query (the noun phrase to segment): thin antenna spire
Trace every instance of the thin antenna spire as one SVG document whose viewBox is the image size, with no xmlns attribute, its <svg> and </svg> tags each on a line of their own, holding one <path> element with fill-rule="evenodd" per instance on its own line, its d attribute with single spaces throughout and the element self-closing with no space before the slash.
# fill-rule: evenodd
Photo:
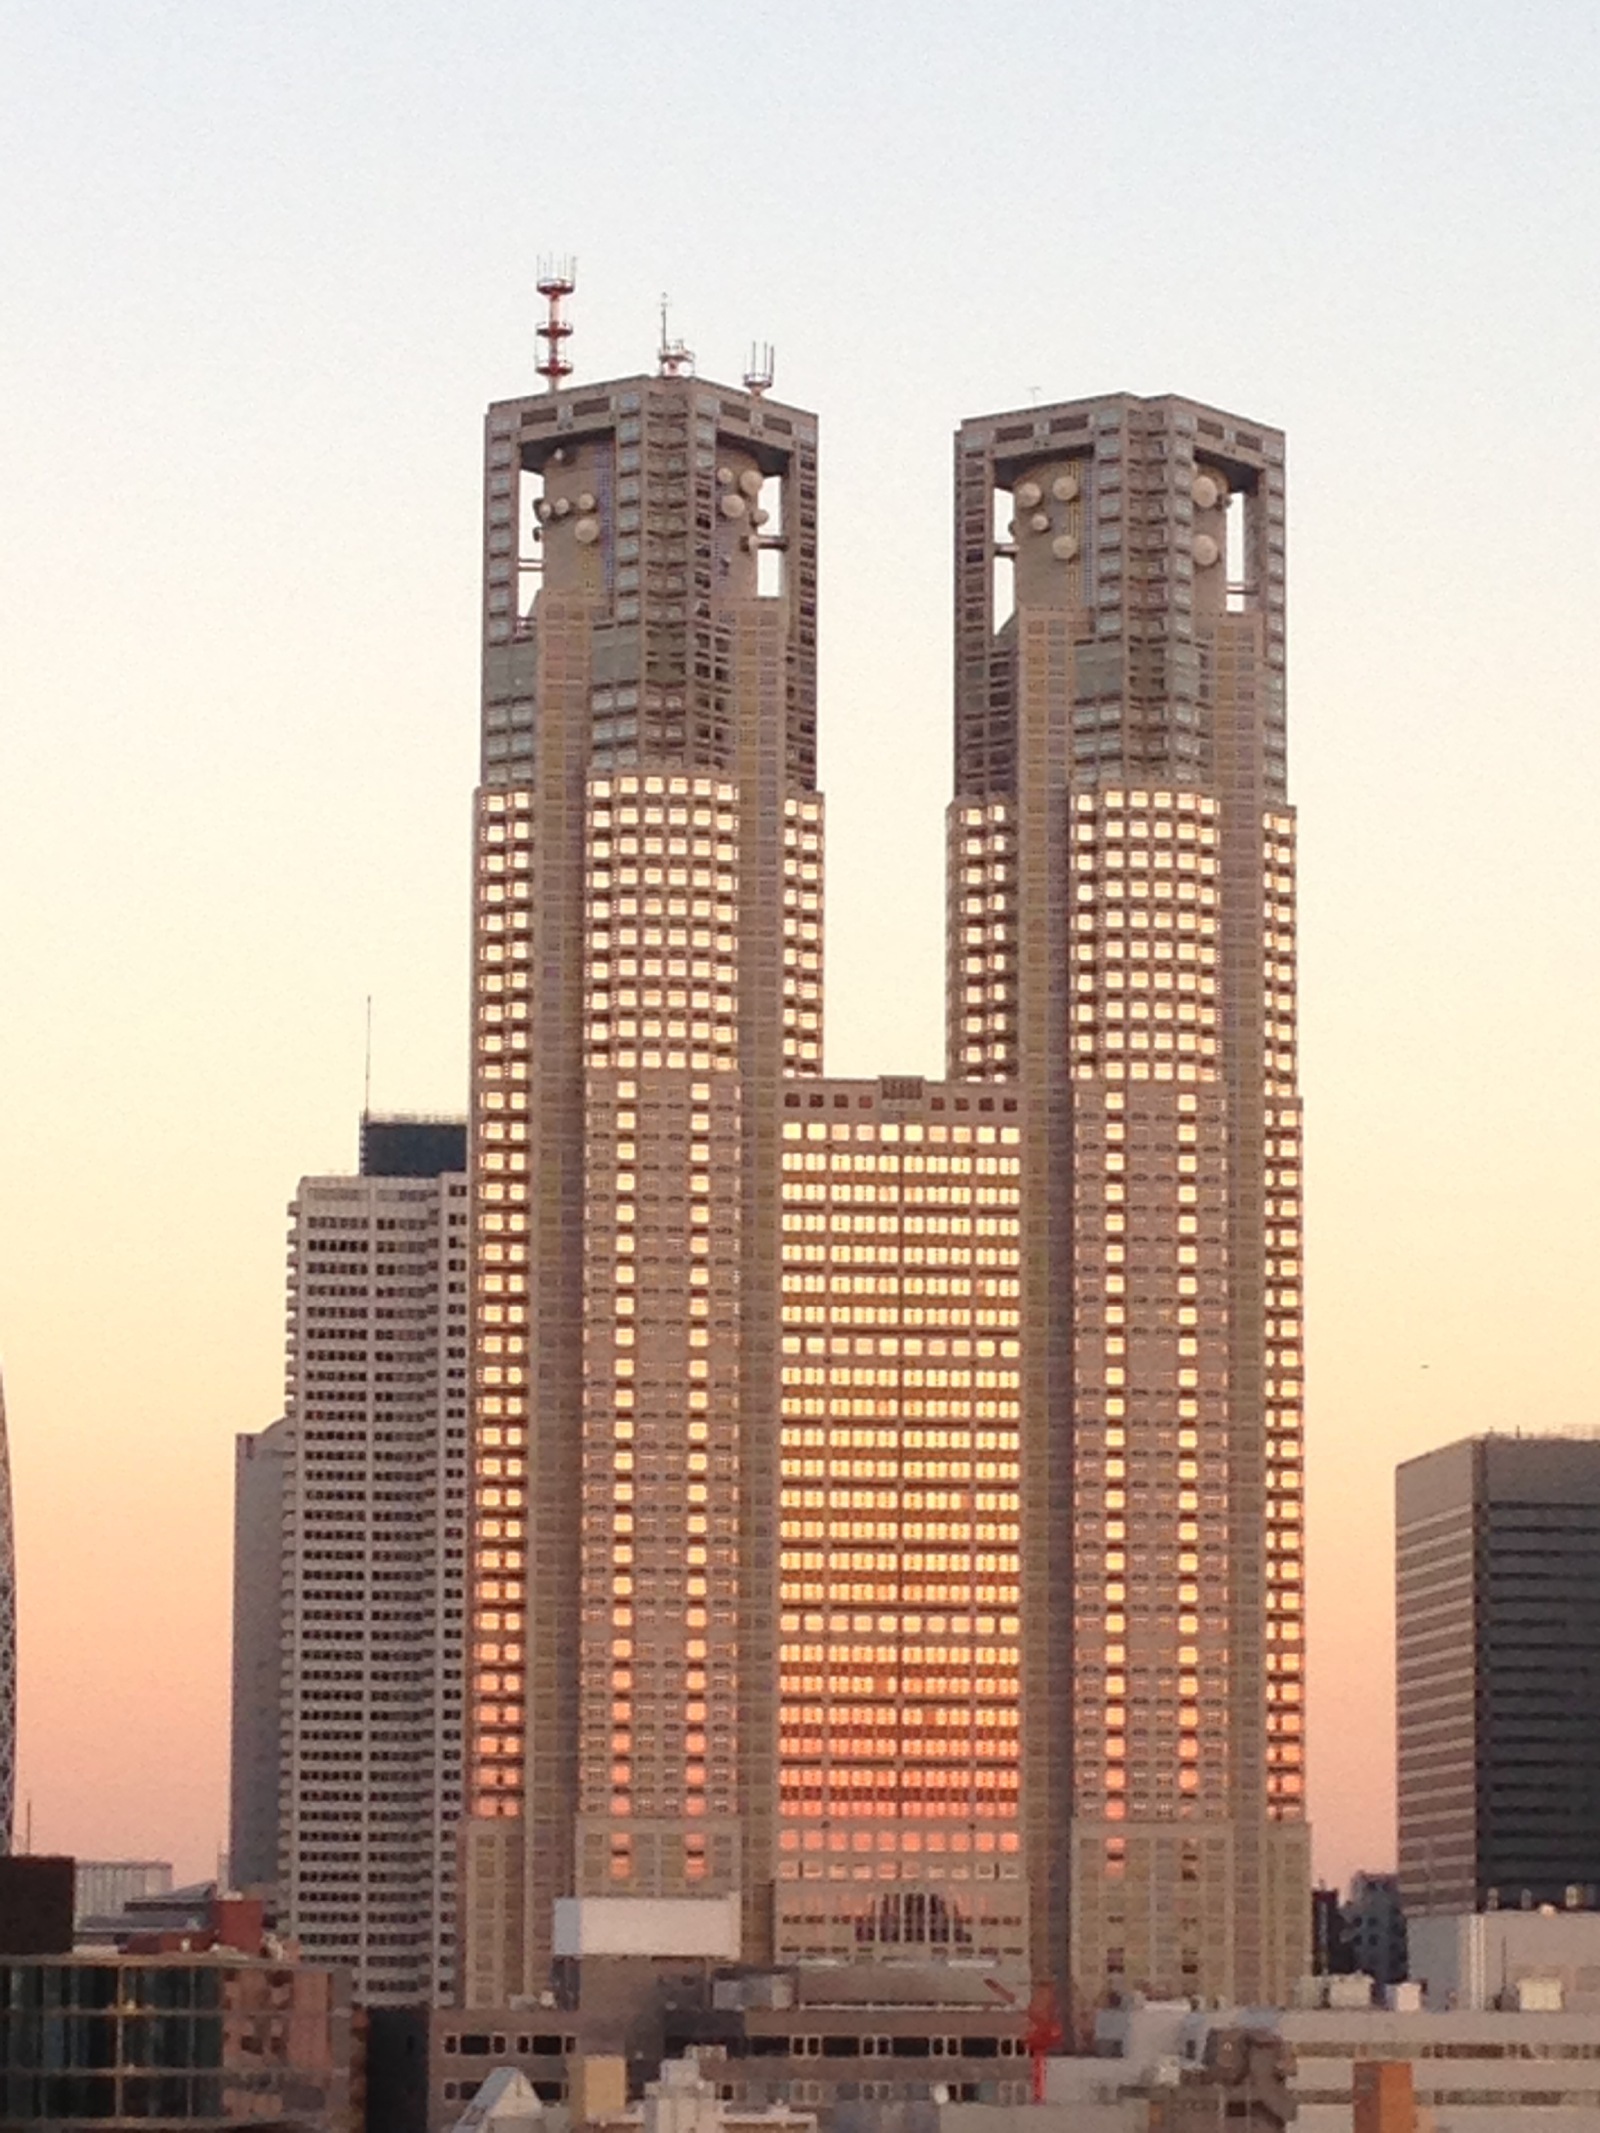
<svg viewBox="0 0 1600 2133">
<path fill-rule="evenodd" d="M 546 258 L 539 261 L 537 288 L 547 305 L 547 314 L 536 330 L 544 349 L 537 369 L 552 392 L 560 389 L 563 380 L 572 374 L 573 364 L 564 349 L 573 331 L 572 324 L 561 315 L 562 301 L 573 294 L 576 284 L 576 259 L 570 256 L 562 259 Z"/>
<path fill-rule="evenodd" d="M 668 323 L 670 299 L 664 291 L 660 303 L 660 341 L 658 349 L 658 371 L 662 377 L 677 377 L 694 374 L 694 354 L 681 339 L 675 339 L 670 336 Z"/>
<path fill-rule="evenodd" d="M 759 398 L 773 386 L 775 372 L 773 344 L 752 342 L 748 361 L 743 380 L 746 391 L 754 398 Z"/>
<path fill-rule="evenodd" d="M 365 1011 L 365 1046 L 363 1100 L 362 1115 L 364 1122 L 370 1115 L 370 1106 L 372 1071 L 373 1000 L 371 993 L 366 996 Z"/>
</svg>

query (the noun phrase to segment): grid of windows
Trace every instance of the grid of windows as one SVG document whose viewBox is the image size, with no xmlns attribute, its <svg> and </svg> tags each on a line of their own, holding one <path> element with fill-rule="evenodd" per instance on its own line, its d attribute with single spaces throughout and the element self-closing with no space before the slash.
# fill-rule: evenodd
<svg viewBox="0 0 1600 2133">
<path fill-rule="evenodd" d="M 1016 984 L 1016 873 L 1015 806 L 1003 799 L 951 809 L 948 930 L 952 947 L 949 1013 L 948 1055 L 967 1079 L 1008 1079 L 1017 1071 Z"/>
<path fill-rule="evenodd" d="M 784 1124 L 783 1409 L 781 1464 L 779 1949 L 790 1956 L 1019 1955 L 1024 1927 L 1018 1824 L 1019 1463 L 1018 1436 L 1018 1126 L 953 1122 L 926 1094 L 913 1112 Z"/>
<path fill-rule="evenodd" d="M 280 1869 L 287 1915 L 310 1956 L 350 1964 L 361 1996 L 372 2003 L 447 1996 L 454 1976 L 455 1836 L 461 1808 L 467 1393 L 467 1204 L 463 1177 L 418 1180 L 372 1177 L 304 1180 L 291 1207 L 287 1411 L 284 1475 L 284 1692 L 281 1718 Z"/>
<path fill-rule="evenodd" d="M 475 1088 L 474 1159 L 478 1238 L 473 1267 L 474 1360 L 478 1389 L 474 1461 L 470 1809 L 479 1816 L 520 1813 L 526 1674 L 527 1413 L 529 1224 L 524 1205 L 529 1167 L 529 1018 L 533 845 L 531 795 L 520 788 L 485 793 L 479 818 L 476 881 Z"/>
<path fill-rule="evenodd" d="M 1218 1050 L 1218 803 L 1192 791 L 1111 789 L 1075 795 L 1071 868 L 1073 908 L 1072 1057 L 1080 1080 L 1114 1067 L 1150 1066 L 1160 1078 L 1196 1079 L 1196 1070 L 1214 1064 Z"/>
</svg>

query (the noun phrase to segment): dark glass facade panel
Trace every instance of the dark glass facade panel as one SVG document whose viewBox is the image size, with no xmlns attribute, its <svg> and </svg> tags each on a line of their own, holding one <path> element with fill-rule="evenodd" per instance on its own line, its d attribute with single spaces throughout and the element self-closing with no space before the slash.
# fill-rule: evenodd
<svg viewBox="0 0 1600 2133">
<path fill-rule="evenodd" d="M 463 1120 L 388 1118 L 367 1115 L 361 1121 L 361 1172 L 362 1176 L 432 1178 L 465 1171 L 467 1156 L 467 1127 Z"/>
<path fill-rule="evenodd" d="M 1399 1797 L 1401 1870 L 1407 1909 L 1417 1912 L 1545 1905 L 1592 1907 L 1600 1898 L 1600 1440 L 1506 1436 L 1464 1441 L 1403 1465 L 1398 1478 Z"/>
<path fill-rule="evenodd" d="M 326 1973 L 156 1959 L 0 1963 L 0 2126 L 12 2133 L 37 2125 L 139 2124 L 153 2120 L 217 2127 L 242 2116 L 279 2123 L 294 2109 L 294 2123 L 317 2129 L 332 2125 L 347 2091 L 348 2005 Z"/>
</svg>

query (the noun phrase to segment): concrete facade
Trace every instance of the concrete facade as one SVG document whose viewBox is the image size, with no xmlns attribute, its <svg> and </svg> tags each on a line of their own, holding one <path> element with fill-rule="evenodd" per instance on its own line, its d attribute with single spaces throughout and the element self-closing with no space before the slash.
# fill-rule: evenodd
<svg viewBox="0 0 1600 2133">
<path fill-rule="evenodd" d="M 1213 2034 L 1233 2030 L 1275 2035 L 1293 2051 L 1289 2089 L 1299 2133 L 1349 2133 L 1359 2098 L 1368 2122 L 1379 2105 L 1394 2108 L 1395 2076 L 1374 2075 L 1372 2070 L 1399 2066 L 1407 2072 L 1420 2123 L 1436 2133 L 1522 2133 L 1530 2123 L 1562 2133 L 1596 2133 L 1600 2126 L 1600 2036 L 1591 2015 L 1504 2011 L 1397 2011 L 1365 2005 L 1197 2012 L 1184 2005 L 1150 2004 L 1107 2011 L 1099 2018 L 1095 2057 L 1049 2062 L 1048 2099 L 1089 2112 L 1118 2112 L 1128 2133 L 1147 2125 L 1150 2099 L 1168 2093 L 1188 2069 L 1204 2065 Z"/>
<path fill-rule="evenodd" d="M 551 1925 L 564 1899 L 737 1897 L 745 1964 L 976 1961 L 1002 1983 L 1050 1984 L 1080 2030 L 1103 1993 L 1126 1986 L 1238 1999 L 1282 1995 L 1306 1967 L 1309 1879 L 1304 1815 L 1299 1102 L 1296 1088 L 1294 851 L 1284 758 L 1283 439 L 1193 402 L 1120 396 L 968 422 L 958 435 L 956 792 L 950 819 L 949 1081 L 822 1079 L 822 803 L 815 784 L 816 428 L 809 414 L 685 375 L 674 357 L 660 374 L 502 402 L 488 410 L 485 463 L 482 768 L 477 820 L 473 1075 L 474 1530 L 464 1998 L 482 2009 L 560 1989 Z"/>
<path fill-rule="evenodd" d="M 105 1917 L 122 1910 L 132 1899 L 165 1895 L 173 1889 L 173 1868 L 169 1861 L 88 1861 L 79 1859 L 75 1863 L 74 1918 Z"/>
<path fill-rule="evenodd" d="M 1533 2005 L 1541 1999 L 1568 2012 L 1600 2015 L 1600 1913 L 1523 1911 L 1519 1909 L 1471 1914 L 1430 1914 L 1413 1922 L 1411 1975 L 1421 1984 L 1429 2008 L 1484 2010 L 1526 1998 Z"/>
<path fill-rule="evenodd" d="M 287 1421 L 279 1420 L 264 1431 L 235 1438 L 229 1833 L 229 1875 L 236 1886 L 275 1889 L 279 1850 L 283 1604 L 283 1468 L 290 1433 Z M 120 1904 L 102 1904 L 92 1908 L 109 1912 Z"/>
<path fill-rule="evenodd" d="M 1306 1966 L 1310 1871 L 1304 1814 L 1301 1155 L 1296 1059 L 1294 820 L 1286 790 L 1283 437 L 1180 398 L 1106 397 L 967 422 L 956 436 L 956 796 L 949 815 L 949 1070 L 1018 1086 L 1025 1100 L 1022 1208 L 1023 1778 L 1033 1974 L 1071 1980 L 1075 2018 L 1118 1987 L 1239 2000 L 1280 1998 Z"/>
<path fill-rule="evenodd" d="M 396 1173 L 304 1179 L 290 1208 L 288 1380 L 281 1453 L 279 1759 L 276 1881 L 280 1924 L 313 1958 L 349 1966 L 360 2003 L 407 2004 L 447 1997 L 455 1987 L 456 1856 L 461 1802 L 467 1431 L 467 1186 L 464 1169 L 424 1176 L 398 1158 Z M 249 1711 L 235 1769 L 250 1756 L 255 1735 Z M 465 1133 L 456 1124 L 453 1160 L 465 1163 Z M 420 1122 L 430 1146 L 439 1122 Z"/>
<path fill-rule="evenodd" d="M 483 782 L 479 798 L 474 1058 L 476 1498 L 468 2000 L 490 2005 L 547 1983 L 554 1901 L 573 1895 L 740 1895 L 745 1953 L 770 1955 L 776 1780 L 779 1093 L 784 1078 L 821 1067 L 821 801 L 815 789 L 815 423 L 801 412 L 678 374 L 503 402 L 490 410 L 486 438 Z"/>
</svg>

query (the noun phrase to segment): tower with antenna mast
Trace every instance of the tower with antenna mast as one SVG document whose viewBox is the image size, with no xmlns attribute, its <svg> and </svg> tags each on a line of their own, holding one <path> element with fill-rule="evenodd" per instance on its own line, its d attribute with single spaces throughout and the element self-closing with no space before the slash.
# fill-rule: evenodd
<svg viewBox="0 0 1600 2133">
<path fill-rule="evenodd" d="M 547 303 L 546 316 L 536 330 L 544 349 L 536 370 L 547 381 L 547 389 L 555 393 L 572 373 L 573 365 L 564 348 L 573 331 L 572 323 L 562 315 L 562 302 L 574 293 L 576 284 L 576 258 L 569 256 L 562 258 L 542 258 L 538 266 L 537 290 Z"/>
<path fill-rule="evenodd" d="M 669 332 L 669 298 L 664 292 L 660 301 L 660 339 L 658 349 L 658 372 L 660 376 L 675 378 L 695 375 L 695 354 L 681 338 L 673 338 Z"/>
<path fill-rule="evenodd" d="M 772 388 L 775 376 L 774 348 L 772 344 L 752 342 L 743 379 L 745 390 L 754 398 L 760 399 Z"/>
<path fill-rule="evenodd" d="M 542 382 L 488 408 L 484 437 L 482 778 L 477 804 L 474 967 L 472 1353 L 484 1357 L 476 1392 L 472 1744 L 462 1868 L 462 1973 L 468 2004 L 485 2009 L 549 1991 L 567 1904 L 640 1897 L 668 1921 L 738 1915 L 736 1951 L 770 1957 L 777 1928 L 779 1621 L 772 1601 L 777 1502 L 738 1477 L 778 1474 L 782 1129 L 778 1084 L 821 1072 L 821 798 L 816 782 L 816 418 L 771 397 L 769 353 L 751 358 L 759 392 L 702 376 L 662 301 L 655 371 L 563 384 L 564 332 L 546 333 Z M 604 1197 L 597 1151 L 626 1129 L 644 1170 L 660 1163 L 681 1114 L 705 1159 L 704 1244 L 633 1223 L 634 1201 Z M 706 972 L 692 1017 L 648 1040 L 631 1004 L 641 955 Z M 694 1613 L 635 1609 L 631 1595 L 678 1575 L 693 1530 Z M 658 834 L 694 847 L 681 885 L 639 858 Z M 720 1753 L 709 1762 L 684 1747 L 687 1712 Z M 540 293 L 565 300 L 574 276 L 542 266 Z M 614 1497 L 618 1445 L 627 1443 L 626 1499 Z M 625 1759 L 608 1751 L 624 1726 L 633 1742 Z"/>
</svg>

